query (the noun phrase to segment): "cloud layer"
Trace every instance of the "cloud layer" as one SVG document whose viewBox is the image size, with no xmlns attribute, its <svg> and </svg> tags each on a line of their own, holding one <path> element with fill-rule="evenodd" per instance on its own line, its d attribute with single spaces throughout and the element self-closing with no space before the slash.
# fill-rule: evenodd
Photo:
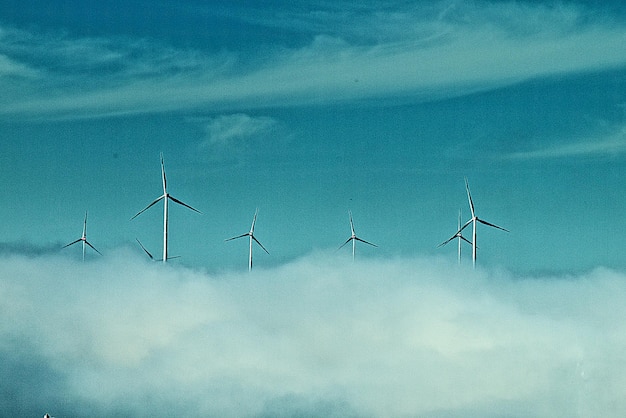
<svg viewBox="0 0 626 418">
<path fill-rule="evenodd" d="M 3 409 L 7 415 L 37 415 L 48 411 L 57 417 L 95 415 L 152 416 L 157 415 L 247 417 L 278 416 L 357 416 L 361 417 L 442 416 L 475 417 L 504 416 L 618 416 L 624 408 L 626 326 L 624 322 L 625 274 L 603 269 L 571 277 L 516 277 L 504 271 L 469 271 L 436 259 L 363 260 L 349 265 L 327 254 L 315 254 L 286 265 L 249 274 L 233 272 L 211 273 L 147 261 L 120 249 L 114 255 L 82 264 L 57 256 L 28 257 L 5 254 L 1 264 L 0 311 L 4 320 L 0 328 Z"/>
</svg>

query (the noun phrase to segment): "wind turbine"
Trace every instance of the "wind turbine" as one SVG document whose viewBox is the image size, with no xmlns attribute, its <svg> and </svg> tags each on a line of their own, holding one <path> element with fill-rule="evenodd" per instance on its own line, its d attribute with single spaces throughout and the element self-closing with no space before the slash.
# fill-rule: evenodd
<svg viewBox="0 0 626 418">
<path fill-rule="evenodd" d="M 155 260 L 153 256 L 145 247 L 139 240 L 137 237 L 136 240 L 145 253 L 148 255 L 151 260 L 156 261 L 162 261 L 162 259 Z M 169 257 L 169 259 L 178 258 L 180 258 L 180 256 L 171 256 L 173 257 Z"/>
<path fill-rule="evenodd" d="M 467 194 L 471 212 L 472 218 L 465 223 L 457 232 L 457 234 L 461 233 L 468 225 L 472 224 L 473 228 L 472 237 L 472 255 L 473 267 L 475 267 L 476 261 L 476 252 L 477 248 L 476 235 L 476 227 L 477 223 L 481 223 L 488 226 L 502 230 L 506 232 L 510 232 L 506 229 L 501 227 L 494 224 L 488 222 L 477 217 L 472 199 L 468 182 L 467 178 L 465 178 L 465 182 Z"/>
<path fill-rule="evenodd" d="M 461 230 L 461 209 L 459 209 L 458 224 L 458 229 L 457 233 L 445 241 L 438 245 L 438 247 L 441 247 L 445 245 L 451 241 L 456 238 L 458 239 L 458 262 L 460 265 L 461 261 L 461 253 L 462 241 L 464 241 L 471 245 L 473 244 L 463 236 Z"/>
<path fill-rule="evenodd" d="M 163 195 L 156 199 L 146 207 L 133 216 L 131 220 L 135 218 L 158 202 L 163 199 L 164 203 L 164 216 L 163 239 L 163 256 L 162 261 L 165 263 L 168 259 L 168 202 L 171 200 L 196 212 L 201 213 L 200 211 L 179 200 L 170 195 L 167 191 L 166 177 L 164 167 L 163 153 L 160 153 L 163 189 Z"/>
<path fill-rule="evenodd" d="M 83 230 L 81 238 L 78 239 L 62 247 L 63 248 L 65 248 L 74 244 L 82 241 L 82 250 L 83 262 L 85 259 L 85 245 L 88 245 L 90 247 L 99 254 L 102 255 L 92 244 L 87 241 L 86 234 L 87 216 L 87 212 L 86 210 L 85 214 Z"/>
<path fill-rule="evenodd" d="M 356 241 L 359 241 L 372 246 L 376 247 L 378 246 L 374 244 L 364 240 L 356 236 L 354 226 L 352 214 L 350 210 L 348 211 L 349 215 L 351 230 L 351 236 L 337 249 L 340 249 L 351 241 L 352 241 L 352 257 L 354 262 L 355 256 L 355 249 Z"/>
<path fill-rule="evenodd" d="M 269 254 L 268 250 L 262 245 L 254 235 L 254 230 L 257 217 L 258 213 L 258 208 L 257 208 L 254 215 L 250 231 L 244 234 L 227 239 L 224 241 L 228 241 L 244 237 L 249 237 L 249 260 L 248 267 L 250 272 L 252 268 L 252 256 L 253 240 L 268 254 Z"/>
</svg>

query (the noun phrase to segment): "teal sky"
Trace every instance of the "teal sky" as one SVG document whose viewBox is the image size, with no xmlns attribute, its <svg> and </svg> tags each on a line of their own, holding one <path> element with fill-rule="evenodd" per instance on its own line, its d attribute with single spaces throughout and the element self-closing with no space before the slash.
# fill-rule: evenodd
<svg viewBox="0 0 626 418">
<path fill-rule="evenodd" d="M 125 245 L 141 252 L 134 239 L 138 238 L 155 254 L 161 254 L 162 209 L 158 205 L 130 223 L 129 218 L 161 194 L 159 152 L 164 153 L 169 193 L 203 212 L 202 216 L 173 205 L 170 214 L 170 254 L 183 256 L 175 262 L 215 270 L 245 267 L 248 249 L 243 241 L 224 243 L 224 239 L 247 231 L 256 207 L 260 209 L 255 233 L 272 255 L 257 253 L 256 265 L 275 266 L 318 250 L 335 249 L 350 235 L 347 211 L 352 210 L 358 235 L 380 246 L 358 249 L 359 256 L 440 255 L 456 260 L 456 246 L 435 247 L 454 233 L 459 208 L 470 219 L 463 178 L 468 177 L 478 215 L 512 232 L 478 228 L 479 262 L 520 271 L 582 271 L 598 266 L 623 268 L 626 235 L 622 233 L 626 178 L 626 88 L 626 10 L 620 2 L 367 2 L 357 7 L 350 2 L 230 2 L 226 5 L 202 2 L 30 2 L 0 5 L 0 172 L 3 180 L 0 236 L 6 250 L 51 252 L 80 236 L 84 211 L 89 209 L 88 240 L 104 253 Z M 79 250 L 67 249 L 68 256 L 80 257 Z"/>
</svg>

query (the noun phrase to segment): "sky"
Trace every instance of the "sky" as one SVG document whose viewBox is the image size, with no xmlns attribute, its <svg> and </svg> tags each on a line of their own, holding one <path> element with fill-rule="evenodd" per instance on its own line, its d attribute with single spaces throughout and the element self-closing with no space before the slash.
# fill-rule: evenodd
<svg viewBox="0 0 626 418">
<path fill-rule="evenodd" d="M 529 416 L 584 416 L 622 406 L 623 343 L 619 299 L 624 296 L 624 217 L 626 176 L 626 6 L 620 1 L 369 1 L 209 2 L 191 1 L 32 1 L 0 3 L 0 212 L 1 310 L 4 319 L 0 334 L 4 381 L 1 403 L 9 416 L 50 412 L 54 416 L 148 416 L 147 405 L 218 416 Z M 461 266 L 457 266 L 457 243 L 437 247 L 456 232 L 459 209 L 464 223 L 471 217 L 464 181 L 468 179 L 477 216 L 510 232 L 477 225 L 477 270 L 471 270 L 471 247 L 464 244 Z M 163 194 L 159 154 L 163 154 L 169 194 L 201 212 L 169 203 L 169 255 L 181 257 L 152 265 L 136 238 L 158 259 L 162 251 L 163 208 L 161 202 L 131 221 L 133 216 Z M 247 273 L 248 241 L 224 239 L 247 233 L 258 207 L 255 235 L 270 254 L 255 246 L 253 275 Z M 337 250 L 351 235 L 348 211 L 352 212 L 357 236 L 378 246 L 357 245 L 354 264 L 349 245 Z M 87 240 L 104 255 L 88 250 L 83 264 L 81 246 L 62 247 L 80 237 L 88 210 Z"/>
</svg>

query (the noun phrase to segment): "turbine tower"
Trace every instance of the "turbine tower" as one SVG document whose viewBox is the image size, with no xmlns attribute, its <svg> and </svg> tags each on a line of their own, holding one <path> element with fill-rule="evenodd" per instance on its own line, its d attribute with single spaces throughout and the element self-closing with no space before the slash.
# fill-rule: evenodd
<svg viewBox="0 0 626 418">
<path fill-rule="evenodd" d="M 269 255 L 268 251 L 258 240 L 254 235 L 254 230 L 257 217 L 258 213 L 258 208 L 257 208 L 254 215 L 250 231 L 244 234 L 227 239 L 224 241 L 228 241 L 244 237 L 249 237 L 249 257 L 248 268 L 250 272 L 252 268 L 253 240 Z"/>
<path fill-rule="evenodd" d="M 356 236 L 354 226 L 352 214 L 350 210 L 348 211 L 349 215 L 351 230 L 351 236 L 337 249 L 339 250 L 340 249 L 351 241 L 352 241 L 352 258 L 354 262 L 355 256 L 355 249 L 356 241 L 358 241 L 362 242 L 371 246 L 377 247 L 378 246 L 374 244 L 364 240 Z"/>
<path fill-rule="evenodd" d="M 506 232 L 510 232 L 508 230 L 479 218 L 476 214 L 467 178 L 465 178 L 465 182 L 467 194 L 471 212 L 472 218 L 465 223 L 457 232 L 459 235 L 468 225 L 472 224 L 473 228 L 472 237 L 472 256 L 473 266 L 475 269 L 476 261 L 476 257 L 477 243 L 476 239 L 477 229 L 477 223 L 481 223 L 488 226 L 502 230 Z"/>
<path fill-rule="evenodd" d="M 85 248 L 86 244 L 99 254 L 102 255 L 92 244 L 87 241 L 86 235 L 87 215 L 87 210 L 85 213 L 83 230 L 81 238 L 78 239 L 62 247 L 63 248 L 65 248 L 74 244 L 82 241 L 82 252 L 83 262 L 85 259 Z"/>
<path fill-rule="evenodd" d="M 438 247 L 441 247 L 445 245 L 454 239 L 458 239 L 458 264 L 461 264 L 461 253 L 462 241 L 464 241 L 471 245 L 473 244 L 463 236 L 461 230 L 461 209 L 459 209 L 458 224 L 458 229 L 457 233 L 445 241 L 438 245 Z"/>
<path fill-rule="evenodd" d="M 146 207 L 133 216 L 131 220 L 135 218 L 142 213 L 163 199 L 164 203 L 164 215 L 163 238 L 163 256 L 162 261 L 165 263 L 168 259 L 168 202 L 171 200 L 196 212 L 201 213 L 200 211 L 179 200 L 170 195 L 167 191 L 166 177 L 164 167 L 163 153 L 160 153 L 163 189 L 163 195 L 156 199 Z"/>
</svg>

